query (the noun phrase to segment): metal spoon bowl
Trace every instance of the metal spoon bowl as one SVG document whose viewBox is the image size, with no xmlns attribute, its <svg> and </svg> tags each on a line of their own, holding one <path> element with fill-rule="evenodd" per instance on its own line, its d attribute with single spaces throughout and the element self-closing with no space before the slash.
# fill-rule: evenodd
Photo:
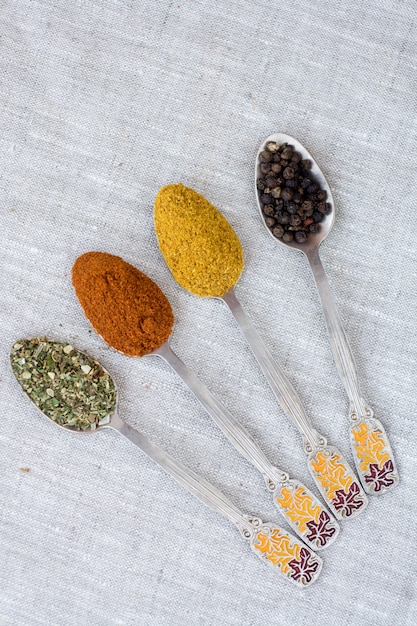
<svg viewBox="0 0 417 626">
<path fill-rule="evenodd" d="M 291 136 L 284 133 L 275 133 L 268 136 L 262 143 L 257 153 L 256 159 L 255 176 L 255 194 L 259 210 L 263 221 L 264 221 L 264 216 L 256 184 L 257 179 L 261 176 L 259 154 L 266 149 L 267 143 L 274 142 L 280 145 L 286 143 L 293 147 L 295 151 L 302 155 L 303 160 L 307 159 L 312 162 L 312 167 L 309 172 L 322 189 L 327 192 L 326 202 L 331 203 L 331 209 L 320 223 L 320 229 L 318 233 L 310 233 L 307 239 L 304 243 L 298 243 L 294 241 L 287 243 L 275 237 L 270 230 L 266 227 L 271 237 L 283 246 L 298 250 L 307 256 L 313 250 L 317 249 L 330 232 L 333 226 L 335 218 L 335 206 L 330 186 L 322 171 L 312 156 L 304 146 L 297 140 Z"/>
<path fill-rule="evenodd" d="M 68 432 L 87 435 L 109 428 L 117 431 L 131 441 L 191 493 L 201 500 L 204 504 L 216 512 L 221 514 L 236 525 L 245 539 L 249 541 L 254 553 L 297 586 L 303 588 L 314 582 L 318 577 L 322 568 L 322 559 L 287 531 L 269 523 L 263 523 L 258 517 L 245 515 L 215 487 L 168 454 L 161 448 L 149 440 L 141 433 L 130 426 L 120 418 L 117 411 L 118 405 L 117 387 L 113 381 L 116 392 L 116 401 L 114 410 L 99 422 L 95 429 L 79 430 L 70 426 L 59 424 L 43 412 L 32 400 L 29 395 L 25 393 L 40 413 L 49 421 Z M 102 367 L 103 371 L 111 377 L 108 371 Z"/>
</svg>

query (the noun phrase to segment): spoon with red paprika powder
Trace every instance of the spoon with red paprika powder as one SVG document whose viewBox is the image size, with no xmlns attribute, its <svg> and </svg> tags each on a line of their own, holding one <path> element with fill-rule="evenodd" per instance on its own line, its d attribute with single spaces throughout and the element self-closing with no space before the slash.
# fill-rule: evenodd
<svg viewBox="0 0 417 626">
<path fill-rule="evenodd" d="M 69 344 L 36 338 L 31 340 L 21 340 L 13 345 L 10 356 L 13 372 L 26 394 L 44 416 L 65 430 L 86 435 L 107 428 L 113 429 L 125 437 L 139 448 L 191 493 L 216 512 L 221 514 L 236 525 L 245 539 L 249 541 L 254 552 L 297 586 L 303 588 L 315 581 L 319 576 L 323 561 L 293 536 L 275 525 L 263 522 L 257 517 L 245 515 L 215 487 L 178 461 L 120 418 L 117 411 L 117 388 L 109 373 L 94 359 L 75 349 Z M 100 420 L 91 419 L 92 404 L 98 411 Z M 50 395 L 51 380 L 55 381 L 56 394 Z M 79 379 L 78 388 L 73 385 L 74 377 Z M 76 420 L 70 419 L 69 414 L 76 415 Z M 51 396 L 55 401 L 51 406 Z"/>
<path fill-rule="evenodd" d="M 307 544 L 316 550 L 325 547 L 334 541 L 339 531 L 337 522 L 315 496 L 301 482 L 289 478 L 288 474 L 271 464 L 263 452 L 243 427 L 213 395 L 173 351 L 169 343 L 174 321 L 171 305 L 159 287 L 147 276 L 119 257 L 100 252 L 87 252 L 76 259 L 72 271 L 72 281 L 77 296 L 85 314 L 98 334 L 114 349 L 130 357 L 158 356 L 168 363 L 180 376 L 236 449 L 262 473 L 268 488 L 273 494 L 274 503 L 293 528 Z"/>
</svg>

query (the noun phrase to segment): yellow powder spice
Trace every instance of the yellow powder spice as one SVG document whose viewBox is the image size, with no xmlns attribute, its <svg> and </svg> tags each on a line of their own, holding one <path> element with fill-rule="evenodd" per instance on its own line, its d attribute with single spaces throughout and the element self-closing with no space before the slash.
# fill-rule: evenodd
<svg viewBox="0 0 417 626">
<path fill-rule="evenodd" d="M 193 189 L 178 183 L 161 188 L 155 199 L 154 210 L 155 229 L 161 252 L 176 281 L 184 288 L 193 294 L 203 297 L 223 296 L 237 281 L 244 267 L 242 246 L 235 232 L 224 216 L 207 200 Z"/>
</svg>

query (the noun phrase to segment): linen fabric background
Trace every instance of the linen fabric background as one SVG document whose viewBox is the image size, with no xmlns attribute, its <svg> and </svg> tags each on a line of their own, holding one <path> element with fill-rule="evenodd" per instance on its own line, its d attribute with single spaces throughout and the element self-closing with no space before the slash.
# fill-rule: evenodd
<svg viewBox="0 0 417 626">
<path fill-rule="evenodd" d="M 416 67 L 417 37 L 415 3 L 409 0 L 343 2 L 334 0 L 242 1 L 2 0 L 0 11 L 1 234 L 0 425 L 0 623 L 10 625 L 286 625 L 407 625 L 416 623 L 416 332 Z M 43 418 L 21 392 L 9 368 L 9 347 L 19 337 L 44 336 L 69 341 L 97 358 L 110 370 L 120 390 L 120 416 L 223 491 L 244 512 L 282 523 L 260 474 L 236 452 L 177 376 L 158 358 L 130 359 L 111 350 L 90 328 L 73 293 L 69 272 L 77 255 L 92 249 L 118 254 L 156 280 L 172 302 L 176 321 L 171 343 L 179 355 L 251 433 L 271 460 L 317 492 L 308 472 L 300 436 L 276 402 L 241 333 L 223 303 L 191 296 L 176 286 L 160 254 L 153 229 L 153 200 L 161 185 L 181 181 L 202 193 L 229 219 L 243 244 L 246 265 L 236 292 L 263 339 L 296 388 L 316 428 L 352 460 L 348 436 L 348 401 L 334 365 L 317 293 L 304 257 L 278 245 L 266 232 L 256 208 L 253 186 L 255 153 L 264 136 L 279 130 L 295 135 L 315 156 L 332 185 L 337 208 L 336 223 L 322 247 L 322 257 L 357 363 L 363 394 L 387 428 L 399 467 L 401 486 L 383 497 L 372 497 L 366 513 L 344 524 L 338 541 L 324 552 L 322 578 L 306 591 L 296 589 L 254 555 L 233 525 L 205 507 L 118 433 L 109 431 L 86 437 L 65 433 Z"/>
</svg>

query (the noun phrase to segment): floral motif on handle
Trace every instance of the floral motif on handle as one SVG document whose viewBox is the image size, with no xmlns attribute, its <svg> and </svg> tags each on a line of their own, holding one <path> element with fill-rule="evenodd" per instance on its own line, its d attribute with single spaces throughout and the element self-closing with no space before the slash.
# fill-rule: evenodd
<svg viewBox="0 0 417 626">
<path fill-rule="evenodd" d="M 376 424 L 372 427 L 368 421 L 363 421 L 352 428 L 353 444 L 359 463 L 359 468 L 368 487 L 369 491 L 378 493 L 387 489 L 396 483 L 395 469 L 393 461 L 390 457 L 389 446 L 383 429 Z"/>
<path fill-rule="evenodd" d="M 301 485 L 290 482 L 279 491 L 275 496 L 276 501 L 280 506 L 283 512 L 293 524 L 299 533 L 306 538 L 310 542 L 317 547 L 324 547 L 330 541 L 337 531 L 337 527 L 331 519 L 328 513 L 324 510 L 316 499 Z"/>
<path fill-rule="evenodd" d="M 325 496 L 328 500 L 332 507 L 340 517 L 350 517 L 357 511 L 366 505 L 366 499 L 359 484 L 342 459 L 340 454 L 334 451 L 330 453 L 320 450 L 310 461 L 316 477 L 322 487 Z"/>
<path fill-rule="evenodd" d="M 310 584 L 319 574 L 321 567 L 321 562 L 317 556 L 308 548 L 297 542 L 291 536 L 284 532 L 280 528 L 269 525 L 263 525 L 261 529 L 256 532 L 252 545 L 255 550 L 266 560 L 271 564 L 279 567 L 281 572 L 294 582 L 302 586 Z"/>
</svg>

